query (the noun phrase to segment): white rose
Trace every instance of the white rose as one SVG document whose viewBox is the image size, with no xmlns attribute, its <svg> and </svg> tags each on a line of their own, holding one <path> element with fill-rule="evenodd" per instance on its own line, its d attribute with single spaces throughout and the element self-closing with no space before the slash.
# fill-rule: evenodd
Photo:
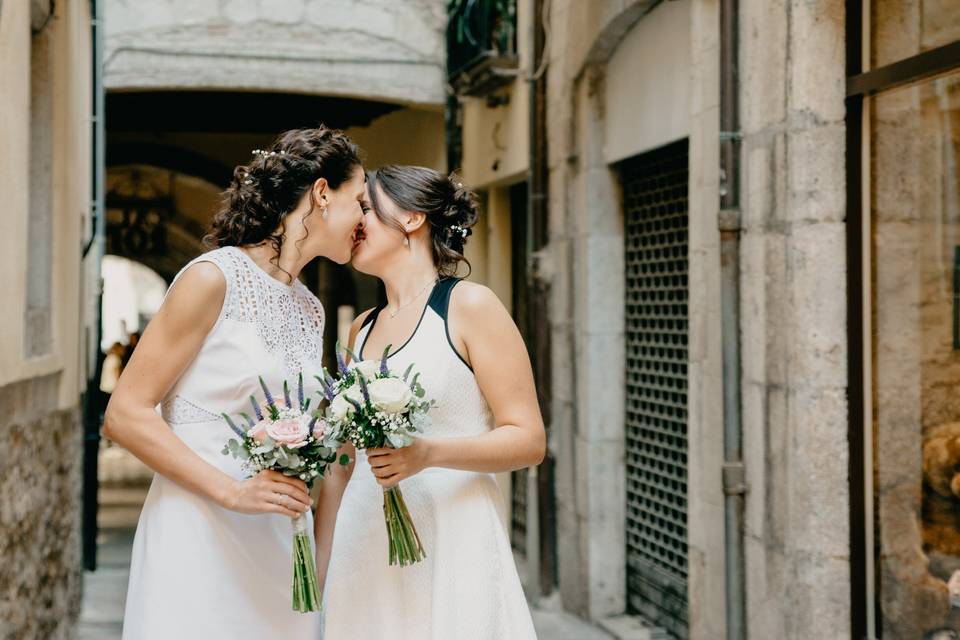
<svg viewBox="0 0 960 640">
<path fill-rule="evenodd" d="M 372 381 L 376 377 L 380 370 L 380 360 L 364 360 L 354 364 L 351 368 L 357 369 L 364 378 L 368 381 Z"/>
<path fill-rule="evenodd" d="M 331 403 L 327 411 L 328 417 L 335 421 L 342 421 L 354 407 L 347 399 L 351 399 L 358 403 L 362 403 L 362 392 L 357 384 L 338 394 Z"/>
<path fill-rule="evenodd" d="M 372 381 L 368 386 L 371 402 L 376 408 L 388 413 L 403 413 L 408 407 L 413 398 L 412 392 L 408 386 L 403 380 L 396 378 L 383 378 Z"/>
</svg>

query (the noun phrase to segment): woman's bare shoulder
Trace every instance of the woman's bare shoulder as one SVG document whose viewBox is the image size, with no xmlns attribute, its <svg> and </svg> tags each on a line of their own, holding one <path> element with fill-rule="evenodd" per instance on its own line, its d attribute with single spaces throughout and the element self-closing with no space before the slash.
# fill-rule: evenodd
<svg viewBox="0 0 960 640">
<path fill-rule="evenodd" d="M 172 286 L 158 314 L 162 313 L 174 322 L 190 327 L 195 324 L 206 326 L 207 330 L 212 326 L 219 314 L 225 299 L 227 287 L 225 275 L 217 265 L 208 261 L 198 261 L 185 269 Z"/>
</svg>

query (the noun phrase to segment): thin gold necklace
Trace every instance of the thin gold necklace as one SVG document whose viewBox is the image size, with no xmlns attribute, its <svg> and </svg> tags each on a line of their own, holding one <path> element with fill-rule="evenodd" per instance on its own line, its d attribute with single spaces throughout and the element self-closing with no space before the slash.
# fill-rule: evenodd
<svg viewBox="0 0 960 640">
<path fill-rule="evenodd" d="M 434 284 L 439 280 L 438 276 L 434 276 L 434 278 L 428 282 L 424 286 L 416 295 L 407 302 L 399 306 L 393 311 L 388 310 L 388 314 L 391 319 L 395 318 L 401 310 L 408 306 L 418 299 L 426 290 L 430 285 Z"/>
</svg>

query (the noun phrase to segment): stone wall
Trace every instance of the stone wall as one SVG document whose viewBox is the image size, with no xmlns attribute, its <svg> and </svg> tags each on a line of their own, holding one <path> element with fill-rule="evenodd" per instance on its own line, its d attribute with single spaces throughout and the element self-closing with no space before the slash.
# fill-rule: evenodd
<svg viewBox="0 0 960 640">
<path fill-rule="evenodd" d="M 841 0 L 742 0 L 741 6 L 742 231 L 741 313 L 744 452 L 749 491 L 746 504 L 747 616 L 751 638 L 848 638 L 850 611 L 847 451 L 847 386 L 844 142 L 844 14 Z M 625 610 L 623 538 L 623 379 L 611 364 L 623 362 L 623 232 L 616 172 L 605 157 L 604 131 L 608 102 L 618 96 L 605 74 L 605 64 L 625 37 L 654 5 L 642 2 L 583 3 L 555 0 L 551 7 L 551 63 L 548 72 L 551 238 L 543 268 L 551 279 L 554 382 L 552 447 L 557 453 L 557 502 L 560 536 L 560 592 L 567 607 L 630 638 L 616 617 Z M 690 5 L 689 460 L 688 466 L 689 608 L 691 638 L 717 638 L 724 634 L 724 591 L 722 463 L 722 391 L 719 272 L 719 1 L 693 0 Z"/>
<path fill-rule="evenodd" d="M 364 98 L 411 104 L 442 104 L 444 99 L 445 3 L 441 0 L 374 0 L 363 2 L 345 0 L 202 0 L 191 2 L 172 0 L 144 1 L 106 0 L 105 83 L 109 90 L 178 88 L 275 91 Z"/>
<path fill-rule="evenodd" d="M 57 395 L 61 377 L 56 374 L 0 387 L 0 500 L 0 613 L 0 637 L 10 640 L 25 640 L 69 638 L 80 609 L 81 591 L 80 496 L 81 486 L 82 438 L 79 410 L 57 408 Z"/>
<path fill-rule="evenodd" d="M 742 155 L 742 385 L 744 449 L 748 488 L 746 511 L 747 616 L 750 638 L 848 638 L 850 633 L 850 588 L 848 454 L 845 215 L 845 76 L 844 3 L 840 0 L 743 0 L 740 4 Z"/>
<path fill-rule="evenodd" d="M 619 638 L 649 637 L 637 620 L 626 614 L 625 455 L 624 227 L 619 176 L 615 161 L 685 135 L 691 127 L 691 182 L 701 190 L 691 194 L 691 207 L 710 203 L 691 217 L 691 253 L 695 243 L 700 262 L 691 265 L 691 295 L 696 281 L 698 300 L 690 303 L 691 325 L 707 329 L 717 322 L 716 263 L 716 203 L 717 165 L 716 3 L 697 1 L 658 4 L 646 1 L 586 3 L 556 0 L 551 3 L 551 34 L 547 83 L 550 186 L 550 243 L 541 262 L 541 273 L 551 281 L 550 317 L 553 371 L 551 448 L 557 455 L 556 490 L 559 548 L 559 587 L 563 606 L 603 625 Z M 717 637 L 722 625 L 722 538 L 715 533 L 722 528 L 717 428 L 713 428 L 719 400 L 719 344 L 715 331 L 691 336 L 691 394 L 690 460 L 701 467 L 691 470 L 690 507 L 692 530 L 691 605 L 697 607 L 691 637 Z M 642 86 L 621 86 L 617 65 L 657 65 L 656 59 L 617 60 L 618 47 L 650 24 L 672 26 L 678 12 L 685 23 L 661 53 L 683 61 L 676 74 L 638 74 L 646 80 Z M 678 96 L 689 96 L 690 118 L 679 117 L 666 137 L 647 136 Z M 633 112 L 631 120 L 623 116 L 639 94 L 644 96 L 646 109 Z M 633 145 L 630 150 L 608 144 L 614 134 Z M 669 47 L 692 47 L 677 52 Z"/>
<path fill-rule="evenodd" d="M 91 53 L 89 3 L 44 1 L 0 3 L 0 147 L 0 192 L 4 197 L 0 243 L 0 271 L 4 276 L 4 300 L 0 308 L 0 638 L 15 640 L 69 638 L 80 607 L 81 575 L 80 525 L 82 438 L 78 403 L 85 374 L 81 365 L 85 358 L 81 337 L 83 291 L 81 252 L 90 224 L 90 57 Z M 42 147 L 38 162 L 31 162 L 31 148 L 39 142 Z M 46 323 L 41 341 L 34 330 L 38 319 Z"/>
</svg>

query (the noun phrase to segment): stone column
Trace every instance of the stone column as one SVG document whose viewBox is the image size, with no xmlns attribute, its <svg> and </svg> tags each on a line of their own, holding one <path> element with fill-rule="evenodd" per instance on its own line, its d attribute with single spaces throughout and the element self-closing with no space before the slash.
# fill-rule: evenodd
<svg viewBox="0 0 960 640">
<path fill-rule="evenodd" d="M 746 540 L 748 626 L 752 638 L 848 638 L 850 633 L 847 369 L 845 255 L 844 3 L 840 0 L 745 0 L 741 1 L 741 96 L 743 132 L 743 204 L 741 330 L 742 334 L 744 453 L 748 481 Z"/>
<path fill-rule="evenodd" d="M 718 220 L 720 199 L 719 142 L 720 138 L 719 101 L 720 17 L 718 0 L 695 0 L 691 5 L 691 129 L 689 153 L 689 335 L 688 358 L 688 589 L 690 638 L 703 640 L 725 637 L 724 531 L 724 497 L 722 487 L 723 427 L 720 247 Z"/>
</svg>

